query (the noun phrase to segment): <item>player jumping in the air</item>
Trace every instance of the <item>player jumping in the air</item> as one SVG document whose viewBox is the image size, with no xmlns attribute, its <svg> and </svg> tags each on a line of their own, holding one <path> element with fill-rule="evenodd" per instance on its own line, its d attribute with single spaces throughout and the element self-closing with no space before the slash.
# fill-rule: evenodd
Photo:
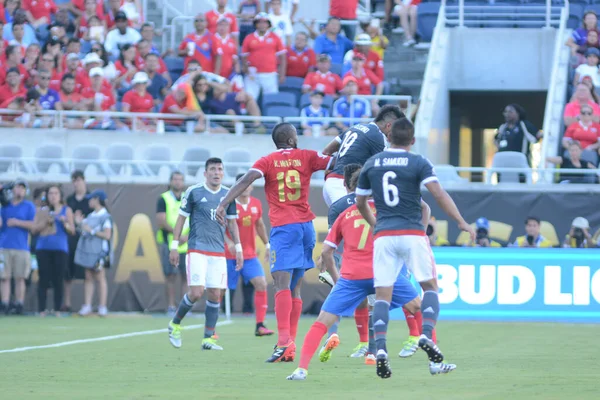
<svg viewBox="0 0 600 400">
<path fill-rule="evenodd" d="M 272 138 L 278 150 L 258 160 L 248 172 L 234 185 L 218 207 L 217 216 L 223 224 L 225 220 L 225 210 L 248 186 L 261 177 L 265 178 L 265 191 L 269 207 L 269 217 L 272 228 L 270 236 L 271 254 L 270 266 L 275 288 L 275 310 L 278 333 L 278 341 L 273 353 L 267 362 L 292 361 L 295 354 L 295 340 L 298 324 L 302 309 L 302 301 L 300 295 L 301 280 L 306 270 L 314 267 L 312 253 L 317 239 L 312 221 L 315 217 L 310 208 L 308 201 L 311 177 L 314 172 L 327 169 L 331 161 L 331 157 L 322 155 L 314 151 L 297 148 L 298 139 L 296 129 L 290 123 L 280 123 L 273 128 Z"/>
<path fill-rule="evenodd" d="M 355 125 L 335 138 L 332 142 L 329 143 L 323 151 L 324 154 L 332 155 L 337 152 L 334 169 L 327 175 L 323 190 L 323 195 L 326 203 L 329 207 L 336 201 L 346 195 L 346 190 L 343 183 L 343 175 L 344 167 L 349 164 L 354 163 L 358 164 L 362 166 L 370 157 L 384 150 L 393 122 L 404 117 L 404 114 L 397 105 L 385 105 L 380 110 L 373 122 L 366 124 L 359 124 Z"/>
<path fill-rule="evenodd" d="M 228 286 L 232 297 L 237 285 L 240 273 L 246 284 L 250 282 L 255 288 L 254 296 L 256 323 L 255 336 L 266 336 L 273 335 L 273 331 L 266 328 L 264 322 L 268 306 L 267 291 L 267 285 L 263 268 L 257 257 L 256 244 L 256 238 L 257 234 L 266 246 L 266 259 L 269 260 L 270 250 L 266 228 L 262 218 L 262 206 L 260 200 L 250 196 L 253 188 L 251 184 L 235 201 L 238 215 L 237 222 L 240 239 L 243 249 L 243 256 L 244 260 L 242 269 L 238 271 L 236 267 L 236 257 L 234 245 L 228 234 L 226 238 L 227 245 L 226 249 L 228 281 Z M 245 174 L 240 174 L 235 179 L 239 180 Z"/>
<path fill-rule="evenodd" d="M 302 347 L 299 366 L 292 375 L 288 376 L 287 380 L 305 380 L 308 374 L 308 366 L 322 338 L 326 333 L 329 327 L 337 321 L 337 316 L 353 312 L 360 303 L 369 295 L 374 294 L 373 269 L 373 238 L 368 223 L 363 219 L 355 204 L 340 215 L 333 226 L 324 242 L 322 255 L 323 261 L 330 269 L 333 265 L 333 253 L 340 243 L 344 241 L 344 255 L 340 272 L 341 276 L 322 306 L 321 313 L 306 335 Z M 420 306 L 420 299 L 413 285 L 404 276 L 399 275 L 392 285 L 390 296 L 392 308 L 405 307 L 412 312 L 418 311 Z"/>
<path fill-rule="evenodd" d="M 190 219 L 190 230 L 188 238 L 188 251 L 186 263 L 188 290 L 181 301 L 174 317 L 168 326 L 170 343 L 176 348 L 181 348 L 181 321 L 193 307 L 195 302 L 202 297 L 205 287 L 207 293 L 204 338 L 202 342 L 202 350 L 223 350 L 213 337 L 219 314 L 219 307 L 222 289 L 227 288 L 227 265 L 225 255 L 225 226 L 217 221 L 216 214 L 218 204 L 228 192 L 227 188 L 221 185 L 224 176 L 223 163 L 219 158 L 209 158 L 205 164 L 205 183 L 192 186 L 185 192 L 173 234 L 173 240 L 170 246 L 170 262 L 176 267 L 179 262 L 178 248 L 180 243 L 180 237 L 186 218 Z M 233 202 L 226 210 L 227 228 L 231 234 L 235 249 L 237 270 L 241 269 L 243 264 L 243 254 L 236 221 L 237 215 L 235 204 Z"/>
<path fill-rule="evenodd" d="M 425 185 L 442 209 L 457 222 L 460 229 L 469 233 L 474 241 L 475 232 L 462 216 L 451 198 L 440 185 L 430 162 L 422 156 L 409 152 L 415 141 L 413 124 L 407 119 L 403 118 L 395 122 L 389 137 L 391 148 L 370 158 L 362 169 L 356 193 L 356 204 L 361 214 L 374 230 L 374 255 L 373 262 L 376 299 L 372 318 L 377 349 L 377 375 L 384 379 L 391 376 L 386 345 L 386 338 L 393 287 L 404 263 L 424 290 L 421 308 L 423 316 L 422 334 L 418 343 L 419 347 L 427 353 L 430 361 L 430 370 L 431 374 L 446 373 L 456 368 L 454 364 L 443 364 L 443 354 L 431 338 L 439 313 L 438 285 L 435 264 L 422 222 L 421 199 L 420 186 Z M 368 204 L 368 198 L 372 194 L 377 212 L 377 220 Z"/>
</svg>

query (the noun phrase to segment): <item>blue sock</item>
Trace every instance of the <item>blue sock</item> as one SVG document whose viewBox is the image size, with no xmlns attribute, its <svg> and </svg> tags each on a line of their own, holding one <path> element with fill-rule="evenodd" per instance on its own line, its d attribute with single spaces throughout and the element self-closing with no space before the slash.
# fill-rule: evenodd
<svg viewBox="0 0 600 400">
<path fill-rule="evenodd" d="M 179 305 L 174 317 L 172 321 L 175 324 L 180 324 L 182 319 L 183 319 L 188 312 L 193 308 L 194 302 L 192 302 L 189 298 L 187 294 L 185 294 L 182 299 Z"/>
<path fill-rule="evenodd" d="M 219 314 L 219 303 L 215 303 L 208 300 L 206 301 L 205 318 L 205 323 L 204 338 L 209 338 L 213 336 L 218 318 Z"/>
<path fill-rule="evenodd" d="M 338 330 L 338 326 L 340 321 L 340 317 L 338 315 L 336 321 L 331 327 L 330 326 L 328 333 L 328 337 L 329 337 L 333 334 L 337 334 Z"/>
<path fill-rule="evenodd" d="M 438 293 L 431 291 L 426 291 L 423 296 L 421 308 L 423 319 L 423 334 L 425 335 L 430 339 L 432 339 L 432 333 L 437 321 L 439 313 L 440 307 Z"/>
<path fill-rule="evenodd" d="M 384 350 L 387 354 L 386 343 L 386 338 L 389 319 L 389 311 L 390 303 L 382 300 L 376 300 L 373 311 L 373 325 L 376 344 L 378 350 Z"/>
</svg>

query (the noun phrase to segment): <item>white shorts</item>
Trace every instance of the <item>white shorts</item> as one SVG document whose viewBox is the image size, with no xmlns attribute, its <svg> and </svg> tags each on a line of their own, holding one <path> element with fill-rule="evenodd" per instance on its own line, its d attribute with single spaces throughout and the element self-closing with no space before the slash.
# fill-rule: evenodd
<svg viewBox="0 0 600 400">
<path fill-rule="evenodd" d="M 194 252 L 188 252 L 186 259 L 187 282 L 188 286 L 202 286 L 206 288 L 210 288 L 227 289 L 227 265 L 225 256 L 212 256 Z"/>
<path fill-rule="evenodd" d="M 273 72 L 271 73 L 259 73 L 252 77 L 248 75 L 244 80 L 244 85 L 245 91 L 249 94 L 256 100 L 259 96 L 262 89 L 262 95 L 266 94 L 275 93 L 279 92 L 278 83 L 278 72 Z"/>
<path fill-rule="evenodd" d="M 344 185 L 344 181 L 342 178 L 330 177 L 325 182 L 323 188 L 323 194 L 324 200 L 329 208 L 334 202 L 347 195 L 347 191 Z"/>
<path fill-rule="evenodd" d="M 426 236 L 406 235 L 399 236 L 382 236 L 375 239 L 374 244 L 374 287 L 393 287 L 404 264 L 406 265 L 409 272 L 413 275 L 417 282 L 422 282 L 431 280 L 437 277 L 434 258 Z"/>
</svg>

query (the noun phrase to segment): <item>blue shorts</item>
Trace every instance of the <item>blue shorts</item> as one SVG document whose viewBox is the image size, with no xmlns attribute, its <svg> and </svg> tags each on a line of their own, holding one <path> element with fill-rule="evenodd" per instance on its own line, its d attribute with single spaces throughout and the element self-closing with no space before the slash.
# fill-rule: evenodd
<svg viewBox="0 0 600 400">
<path fill-rule="evenodd" d="M 238 271 L 235 270 L 236 266 L 236 260 L 227 259 L 227 263 L 228 283 L 228 288 L 233 290 L 237 288 L 239 278 L 240 274 L 244 280 L 246 284 L 251 280 L 256 277 L 262 276 L 263 278 L 265 275 L 262 266 L 256 257 L 249 259 L 245 259 L 243 265 L 242 269 Z"/>
<path fill-rule="evenodd" d="M 326 299 L 322 307 L 322 311 L 341 316 L 349 316 L 353 315 L 355 310 L 367 296 L 375 293 L 374 283 L 373 279 L 357 280 L 349 280 L 340 278 Z M 405 304 L 415 299 L 418 295 L 413 285 L 403 276 L 400 274 L 394 286 L 390 309 L 400 308 Z"/>
<path fill-rule="evenodd" d="M 314 268 L 313 251 L 316 241 L 316 234 L 312 222 L 305 222 L 285 225 L 272 228 L 270 237 L 271 253 L 271 261 L 270 268 L 271 272 L 281 271 L 285 271 L 291 274 L 293 270 L 299 269 L 303 271 L 309 269 Z"/>
</svg>

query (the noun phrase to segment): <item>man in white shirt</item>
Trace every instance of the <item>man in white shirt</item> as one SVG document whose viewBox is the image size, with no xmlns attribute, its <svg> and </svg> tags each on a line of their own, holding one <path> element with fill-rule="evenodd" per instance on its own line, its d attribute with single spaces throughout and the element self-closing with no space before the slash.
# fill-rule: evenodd
<svg viewBox="0 0 600 400">
<path fill-rule="evenodd" d="M 289 15 L 282 11 L 282 0 L 272 0 L 270 3 L 270 7 L 271 11 L 269 15 L 269 18 L 272 24 L 272 30 L 276 35 L 280 37 L 281 41 L 287 46 L 285 47 L 290 47 L 292 42 L 293 29 L 293 25 Z"/>
<path fill-rule="evenodd" d="M 115 16 L 115 23 L 116 29 L 111 30 L 107 35 L 104 44 L 106 51 L 110 53 L 113 57 L 118 57 L 120 52 L 120 46 L 127 44 L 134 45 L 138 43 L 142 38 L 140 33 L 136 30 L 128 26 L 128 21 L 127 16 L 123 11 L 119 11 Z"/>
<path fill-rule="evenodd" d="M 282 12 L 283 14 L 288 15 L 293 24 L 295 20 L 295 16 L 298 10 L 300 0 L 280 0 Z M 268 12 L 272 13 L 272 5 L 273 1 L 266 1 L 265 7 Z"/>
<path fill-rule="evenodd" d="M 596 88 L 600 87 L 600 71 L 598 67 L 600 60 L 600 50 L 596 48 L 592 47 L 585 52 L 586 58 L 586 63 L 582 64 L 576 68 L 574 80 L 573 84 L 576 85 L 585 77 L 588 76 L 592 79 L 593 84 Z"/>
</svg>

